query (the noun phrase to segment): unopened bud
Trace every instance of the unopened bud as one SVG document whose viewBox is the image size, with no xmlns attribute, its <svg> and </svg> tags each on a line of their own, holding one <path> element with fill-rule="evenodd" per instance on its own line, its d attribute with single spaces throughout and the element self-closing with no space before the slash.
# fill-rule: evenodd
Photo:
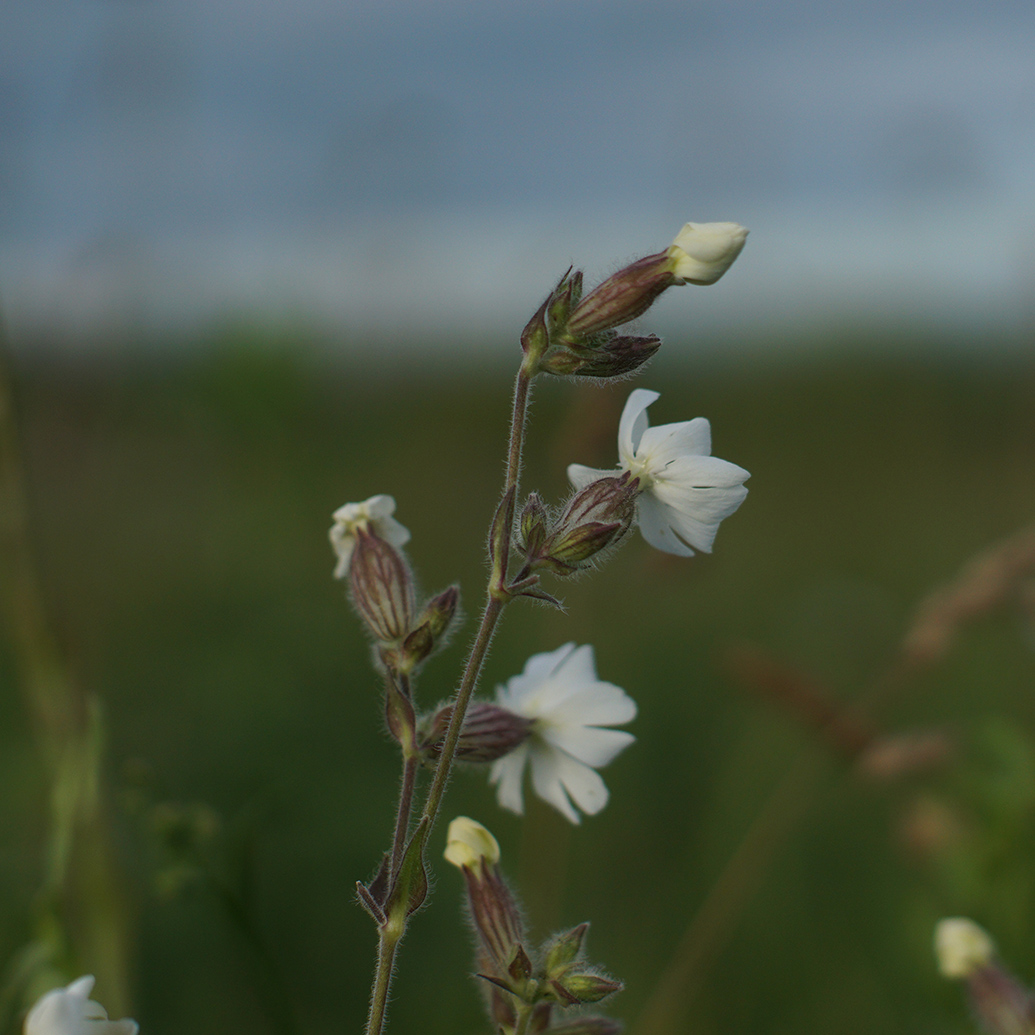
<svg viewBox="0 0 1035 1035">
<path fill-rule="evenodd" d="M 524 353 L 539 356 L 544 353 L 549 343 L 549 337 L 546 324 L 545 314 L 552 299 L 548 298 L 530 319 L 523 330 L 520 339 L 521 346 Z"/>
<path fill-rule="evenodd" d="M 426 659 L 440 645 L 450 628 L 459 604 L 459 588 L 453 585 L 431 599 L 414 622 L 412 631 L 408 634 L 402 646 L 400 661 L 402 670 L 409 671 Z"/>
<path fill-rule="evenodd" d="M 377 639 L 383 643 L 392 643 L 406 636 L 410 630 L 414 601 L 413 579 L 406 561 L 393 545 L 366 527 L 359 527 L 355 533 L 355 546 L 352 552 L 349 576 L 352 598 L 357 610 Z"/>
<path fill-rule="evenodd" d="M 576 376 L 599 378 L 613 378 L 622 377 L 636 370 L 648 361 L 661 346 L 661 340 L 655 335 L 645 337 L 615 336 L 606 341 L 589 346 L 566 344 L 547 355 L 539 364 L 539 370 L 559 376 Z"/>
<path fill-rule="evenodd" d="M 589 923 L 583 923 L 556 937 L 547 950 L 545 964 L 546 974 L 551 977 L 560 977 L 573 965 L 580 955 L 584 939 L 589 927 Z"/>
<path fill-rule="evenodd" d="M 476 702 L 469 707 L 464 717 L 464 723 L 456 746 L 456 758 L 462 761 L 476 763 L 491 763 L 511 752 L 528 738 L 532 724 L 531 720 L 489 702 Z M 421 740 L 421 751 L 435 759 L 441 751 L 442 743 L 453 713 L 453 705 L 447 705 L 438 711 L 427 726 L 427 730 Z"/>
<path fill-rule="evenodd" d="M 447 632 L 455 616 L 459 603 L 460 595 L 459 586 L 450 586 L 430 600 L 418 620 L 419 623 L 426 623 L 433 638 L 437 641 Z"/>
<path fill-rule="evenodd" d="M 519 525 L 522 543 L 526 554 L 535 555 L 539 552 L 548 535 L 549 514 L 539 495 L 533 492 L 529 496 L 519 518 Z"/>
<path fill-rule="evenodd" d="M 628 322 L 643 314 L 666 289 L 682 281 L 673 273 L 673 261 L 668 252 L 662 252 L 639 259 L 609 277 L 585 296 L 573 310 L 565 330 L 565 338 L 575 340 L 591 337 Z"/>
<path fill-rule="evenodd" d="M 461 869 L 465 880 L 470 918 L 482 947 L 486 965 L 491 972 L 485 976 L 491 981 L 512 989 L 517 981 L 510 970 L 523 953 L 523 924 L 515 902 L 498 869 L 499 845 L 489 831 L 480 824 L 466 817 L 459 817 L 450 823 L 445 858 Z"/>
<path fill-rule="evenodd" d="M 686 223 L 666 253 L 673 260 L 672 272 L 677 279 L 676 283 L 691 283 L 702 286 L 716 283 L 738 256 L 744 245 L 749 231 L 737 223 L 721 222 L 717 223 Z"/>
<path fill-rule="evenodd" d="M 595 1003 L 623 989 L 621 983 L 591 972 L 571 973 L 559 980 L 553 979 L 548 982 L 559 1001 L 573 1005 L 585 1003 Z"/>
<path fill-rule="evenodd" d="M 461 816 L 454 819 L 449 826 L 447 836 L 447 845 L 444 854 L 447 861 L 461 869 L 477 869 L 484 862 L 491 866 L 497 864 L 500 858 L 500 851 L 498 843 L 494 837 L 484 826 L 469 818 Z"/>
<path fill-rule="evenodd" d="M 607 547 L 617 544 L 629 529 L 633 520 L 638 489 L 626 472 L 621 475 L 597 479 L 573 495 L 548 537 L 541 543 L 537 552 L 527 551 L 526 555 L 533 567 L 546 568 L 561 576 L 571 575 L 585 566 Z"/>
<path fill-rule="evenodd" d="M 959 979 L 968 977 L 977 970 L 988 965 L 994 956 L 994 944 L 985 930 L 968 918 L 945 918 L 936 925 L 934 942 L 935 952 L 941 973 L 948 978 Z"/>
<path fill-rule="evenodd" d="M 572 307 L 580 301 L 583 288 L 583 276 L 581 271 L 576 271 L 572 274 L 569 270 L 552 295 L 547 308 L 547 325 L 551 339 L 564 329 L 568 321 Z"/>
</svg>

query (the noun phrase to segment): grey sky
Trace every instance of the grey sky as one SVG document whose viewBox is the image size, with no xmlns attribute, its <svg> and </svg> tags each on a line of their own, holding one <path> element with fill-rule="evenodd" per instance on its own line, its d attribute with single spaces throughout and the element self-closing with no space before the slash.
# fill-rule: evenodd
<svg viewBox="0 0 1035 1035">
<path fill-rule="evenodd" d="M 15 324 L 99 325 L 124 318 L 189 325 L 225 310 L 291 308 L 353 327 L 429 322 L 442 327 L 477 327 L 519 319 L 570 261 L 604 273 L 619 261 L 664 246 L 685 220 L 737 220 L 754 231 L 737 268 L 736 320 L 789 322 L 881 306 L 919 321 L 992 320 L 1008 325 L 1023 317 L 1031 300 L 1035 212 L 1035 4 L 1025 2 L 858 2 L 854 0 L 521 0 L 515 3 L 399 0 L 4 0 L 0 15 L 0 287 Z M 727 321 L 733 295 L 727 281 L 695 301 L 695 319 Z"/>
</svg>

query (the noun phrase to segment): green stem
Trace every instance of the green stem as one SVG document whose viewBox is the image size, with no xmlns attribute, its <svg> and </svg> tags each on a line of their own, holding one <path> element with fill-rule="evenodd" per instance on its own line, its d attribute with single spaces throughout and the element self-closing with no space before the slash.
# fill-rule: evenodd
<svg viewBox="0 0 1035 1035">
<path fill-rule="evenodd" d="M 408 730 L 407 743 L 402 743 L 403 768 L 393 841 L 390 874 L 390 884 L 397 876 L 402 862 L 407 835 L 409 831 L 418 763 L 418 756 L 414 729 Z M 412 701 L 412 691 L 409 677 L 401 674 L 389 672 L 388 679 L 397 679 L 399 690 L 406 699 Z"/>
<path fill-rule="evenodd" d="M 429 819 L 429 829 L 436 819 L 455 755 L 467 708 L 477 686 L 483 663 L 502 610 L 508 600 L 504 587 L 507 572 L 502 569 L 488 587 L 486 603 L 477 635 L 466 664 L 464 674 L 453 705 L 453 710 L 434 777 L 422 814 Z M 527 370 L 524 363 L 516 378 L 512 409 L 506 480 L 503 497 L 512 491 L 516 500 L 519 479 L 530 388 L 533 374 Z"/>
<path fill-rule="evenodd" d="M 517 1015 L 513 1035 L 526 1035 L 533 1014 L 534 1008 L 532 1004 L 522 1002 L 517 1007 Z"/>
<path fill-rule="evenodd" d="M 384 1028 L 388 998 L 398 942 L 398 938 L 391 938 L 382 930 L 379 937 L 376 971 L 371 996 L 371 1003 L 366 1031 L 368 1035 L 380 1035 Z"/>
<path fill-rule="evenodd" d="M 505 564 L 495 567 L 487 589 L 487 597 L 478 631 L 465 665 L 463 676 L 454 701 L 452 714 L 434 776 L 422 809 L 422 817 L 427 819 L 429 832 L 437 817 L 453 763 L 467 708 L 477 686 L 483 663 L 504 606 L 510 600 L 505 588 L 507 571 Z M 392 916 L 380 927 L 377 957 L 366 1035 L 382 1035 L 397 946 L 405 930 L 407 920 L 404 914 L 398 918 Z M 516 500 L 531 382 L 535 374 L 535 364 L 527 356 L 516 378 L 512 407 L 504 500 L 510 493 Z M 398 842 L 402 811 L 400 802 L 400 812 L 397 817 L 396 838 Z M 510 529 L 507 527 L 505 548 L 509 551 Z M 393 846 L 393 870 L 396 851 Z"/>
</svg>

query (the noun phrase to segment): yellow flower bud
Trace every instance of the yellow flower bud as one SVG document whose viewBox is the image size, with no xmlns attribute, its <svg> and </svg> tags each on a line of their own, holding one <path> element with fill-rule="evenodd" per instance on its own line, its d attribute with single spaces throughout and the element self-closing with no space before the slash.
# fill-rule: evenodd
<svg viewBox="0 0 1035 1035">
<path fill-rule="evenodd" d="M 454 819 L 448 827 L 447 844 L 444 854 L 447 861 L 461 869 L 475 869 L 483 859 L 490 865 L 498 863 L 500 856 L 499 845 L 491 833 L 483 826 L 470 818 L 461 816 Z"/>
<path fill-rule="evenodd" d="M 985 930 L 969 919 L 960 917 L 941 920 L 936 927 L 934 945 L 940 971 L 945 977 L 959 979 L 968 977 L 977 970 L 987 966 L 990 962 L 994 953 L 994 944 Z"/>
<path fill-rule="evenodd" d="M 730 266 L 743 248 L 749 230 L 737 223 L 723 222 L 719 223 L 686 223 L 666 253 L 672 261 L 672 273 L 681 282 L 688 282 L 700 285 L 709 285 L 716 282 Z"/>
</svg>

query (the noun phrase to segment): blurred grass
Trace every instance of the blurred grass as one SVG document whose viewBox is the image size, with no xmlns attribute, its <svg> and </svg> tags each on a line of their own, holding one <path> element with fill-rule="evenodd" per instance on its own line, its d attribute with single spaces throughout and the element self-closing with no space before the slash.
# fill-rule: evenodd
<svg viewBox="0 0 1035 1035">
<path fill-rule="evenodd" d="M 591 954 L 627 983 L 612 1012 L 633 1023 L 692 915 L 775 787 L 802 757 L 809 767 L 800 813 L 721 952 L 715 951 L 680 1027 L 703 1034 L 966 1032 L 959 994 L 935 977 L 928 942 L 937 917 L 961 910 L 896 836 L 909 803 L 938 777 L 881 790 L 860 782 L 794 721 L 733 683 L 722 660 L 731 643 L 756 642 L 823 681 L 839 700 L 855 699 L 887 665 L 913 605 L 971 556 L 1035 516 L 1035 360 L 1016 357 L 981 364 L 905 342 L 899 355 L 714 360 L 691 372 L 674 343 L 638 383 L 661 390 L 653 423 L 709 416 L 716 454 L 753 471 L 747 503 L 720 531 L 714 556 L 680 562 L 632 541 L 601 573 L 559 589 L 569 613 L 514 606 L 493 646 L 484 691 L 518 671 L 529 654 L 572 640 L 596 644 L 599 672 L 638 700 L 637 743 L 605 772 L 613 802 L 576 831 L 536 804 L 524 821 L 499 811 L 481 773 L 460 773 L 450 789 L 446 815 L 468 813 L 492 827 L 538 932 L 592 919 Z M 428 592 L 459 579 L 469 616 L 478 612 L 484 575 L 482 544 L 500 482 L 511 375 L 486 368 L 348 366 L 242 328 L 182 357 L 20 361 L 18 402 L 44 585 L 74 670 L 106 703 L 111 781 L 123 801 L 139 801 L 142 782 L 157 800 L 210 803 L 234 830 L 254 823 L 257 918 L 307 1033 L 361 1029 L 375 944 L 370 922 L 353 902 L 353 881 L 370 875 L 389 836 L 398 771 L 382 727 L 368 649 L 330 572 L 329 515 L 341 503 L 388 491 L 414 537 L 408 551 Z M 167 899 L 151 892 L 155 859 L 140 821 L 124 811 L 118 836 L 136 914 L 138 1014 L 146 1034 L 264 1032 L 254 959 L 198 888 Z M 966 635 L 947 663 L 894 698 L 881 717 L 893 726 L 950 725 L 966 746 L 993 713 L 1035 730 L 1031 631 L 1014 618 L 987 618 Z M 439 866 L 435 895 L 404 946 L 389 1024 L 397 1031 L 484 1031 L 459 907 L 460 879 Z M 2 655 L 2 747 L 0 953 L 5 960 L 19 943 L 44 831 L 42 773 Z M 629 389 L 549 383 L 536 392 L 524 485 L 560 497 L 567 462 L 613 465 L 616 421 Z M 472 622 L 426 670 L 418 691 L 427 706 L 449 695 Z M 1005 938 L 1019 968 L 1035 957 L 1031 916 Z"/>
</svg>

